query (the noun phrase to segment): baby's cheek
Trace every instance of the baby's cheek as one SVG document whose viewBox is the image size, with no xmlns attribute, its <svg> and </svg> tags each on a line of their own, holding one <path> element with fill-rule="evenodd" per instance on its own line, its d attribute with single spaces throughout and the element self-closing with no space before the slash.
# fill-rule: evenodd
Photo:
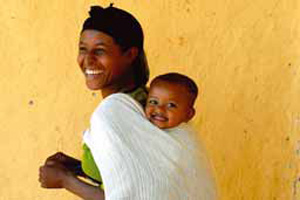
<svg viewBox="0 0 300 200">
<path fill-rule="evenodd" d="M 150 119 L 150 116 L 151 112 L 149 108 L 149 107 L 146 106 L 145 110 L 146 118 L 149 119 Z"/>
<path fill-rule="evenodd" d="M 175 126 L 179 123 L 180 119 L 180 115 L 182 115 L 182 113 L 173 113 L 168 115 L 170 116 L 168 117 L 169 119 L 169 123 L 171 126 Z"/>
</svg>

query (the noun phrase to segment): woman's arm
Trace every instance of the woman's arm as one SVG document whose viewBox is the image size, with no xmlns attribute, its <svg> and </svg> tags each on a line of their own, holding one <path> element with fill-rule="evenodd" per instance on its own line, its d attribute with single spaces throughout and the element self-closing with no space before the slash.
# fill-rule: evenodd
<svg viewBox="0 0 300 200">
<path fill-rule="evenodd" d="M 81 180 L 61 164 L 56 162 L 51 162 L 50 164 L 42 166 L 40 169 L 40 175 L 39 180 L 43 188 L 64 188 L 73 193 L 86 200 L 103 200 L 105 199 L 104 195 L 104 191 L 100 188 L 89 184 Z"/>
<path fill-rule="evenodd" d="M 100 188 L 99 187 L 88 184 L 82 181 L 76 177 L 72 176 L 69 177 L 65 179 L 64 188 L 78 196 L 86 200 L 105 200 L 104 191 Z"/>
</svg>

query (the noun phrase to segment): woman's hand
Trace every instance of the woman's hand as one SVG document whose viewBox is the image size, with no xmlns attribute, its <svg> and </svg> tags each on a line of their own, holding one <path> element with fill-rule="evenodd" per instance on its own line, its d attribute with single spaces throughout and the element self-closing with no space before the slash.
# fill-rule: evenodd
<svg viewBox="0 0 300 200">
<path fill-rule="evenodd" d="M 95 200 L 103 200 L 105 199 L 104 192 L 101 188 L 89 184 L 84 182 L 79 179 L 70 171 L 63 165 L 60 163 L 52 160 L 48 160 L 45 165 L 40 167 L 39 180 L 40 184 L 41 182 L 41 187 L 46 188 L 64 188 L 78 196 L 84 199 Z"/>
<path fill-rule="evenodd" d="M 82 170 L 81 165 L 81 161 L 67 155 L 61 152 L 58 152 L 53 155 L 47 158 L 45 164 L 46 165 L 50 164 L 48 163 L 56 162 L 61 164 L 62 165 L 74 174 L 85 177 L 85 175 Z"/>
<path fill-rule="evenodd" d="M 64 185 L 68 177 L 73 176 L 74 176 L 68 169 L 61 164 L 57 162 L 53 161 L 48 161 L 45 165 L 40 167 L 39 176 L 39 182 L 41 183 L 41 187 L 46 188 L 63 188 L 66 186 Z"/>
<path fill-rule="evenodd" d="M 53 161 L 57 162 L 65 166 L 65 167 L 68 166 L 77 165 L 81 163 L 80 161 L 65 154 L 61 152 L 58 152 L 50 156 L 46 159 L 46 164 Z"/>
</svg>

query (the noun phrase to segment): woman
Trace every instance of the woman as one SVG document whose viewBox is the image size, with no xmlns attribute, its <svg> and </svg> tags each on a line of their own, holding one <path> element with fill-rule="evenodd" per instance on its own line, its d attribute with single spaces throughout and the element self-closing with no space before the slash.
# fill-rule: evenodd
<svg viewBox="0 0 300 200">
<path fill-rule="evenodd" d="M 115 8 L 111 6 L 104 9 L 98 6 L 91 7 L 90 17 L 84 22 L 80 37 L 79 48 L 78 63 L 85 76 L 87 87 L 92 90 L 101 90 L 103 99 L 114 93 L 122 92 L 129 94 L 144 106 L 147 96 L 145 86 L 149 77 L 148 67 L 143 47 L 143 32 L 141 27 L 137 20 L 130 14 L 122 10 Z M 88 176 L 97 181 L 101 181 L 100 173 L 94 162 L 93 157 L 88 147 L 84 144 L 83 146 L 84 152 L 82 163 L 81 162 L 62 153 L 57 153 L 47 159 L 45 165 L 40 168 L 40 178 L 41 186 L 45 188 L 64 188 L 84 199 L 104 199 L 104 193 L 102 189 L 96 186 L 88 184 L 80 180 L 76 175 L 80 175 L 86 177 Z"/>
<path fill-rule="evenodd" d="M 187 129 L 183 127 L 165 132 L 152 124 L 143 116 L 143 110 L 140 105 L 144 105 L 147 96 L 145 85 L 148 80 L 148 68 L 143 48 L 143 35 L 142 28 L 133 16 L 122 10 L 110 6 L 104 9 L 100 7 L 92 7 L 89 18 L 85 21 L 80 37 L 78 63 L 86 78 L 87 87 L 92 90 L 101 90 L 104 99 L 95 111 L 91 119 L 91 127 L 84 135 L 84 154 L 81 162 L 62 153 L 58 153 L 48 158 L 44 166 L 40 167 L 40 178 L 41 186 L 45 188 L 64 188 L 85 199 L 126 199 L 133 200 L 150 199 L 163 200 L 167 199 L 178 200 L 185 199 L 208 200 L 215 199 L 215 193 L 212 179 L 206 166 L 205 155 L 196 154 L 197 149 L 194 141 L 189 138 Z M 105 192 L 98 186 L 91 185 L 80 180 L 77 176 L 89 177 L 99 182 L 101 178 L 98 167 L 103 177 Z M 137 101 L 125 95 L 119 93 L 127 93 Z M 200 163 L 195 155 L 201 156 Z M 123 115 L 118 114 L 121 110 Z"/>
</svg>

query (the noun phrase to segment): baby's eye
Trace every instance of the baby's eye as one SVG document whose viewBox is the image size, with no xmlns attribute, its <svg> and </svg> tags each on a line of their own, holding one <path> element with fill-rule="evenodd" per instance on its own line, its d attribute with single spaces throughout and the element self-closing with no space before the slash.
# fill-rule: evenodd
<svg viewBox="0 0 300 200">
<path fill-rule="evenodd" d="M 178 106 L 174 103 L 168 103 L 167 106 L 169 108 L 176 108 Z"/>
<path fill-rule="evenodd" d="M 157 105 L 158 103 L 158 101 L 153 99 L 150 99 L 148 102 L 148 104 L 153 105 Z"/>
</svg>

